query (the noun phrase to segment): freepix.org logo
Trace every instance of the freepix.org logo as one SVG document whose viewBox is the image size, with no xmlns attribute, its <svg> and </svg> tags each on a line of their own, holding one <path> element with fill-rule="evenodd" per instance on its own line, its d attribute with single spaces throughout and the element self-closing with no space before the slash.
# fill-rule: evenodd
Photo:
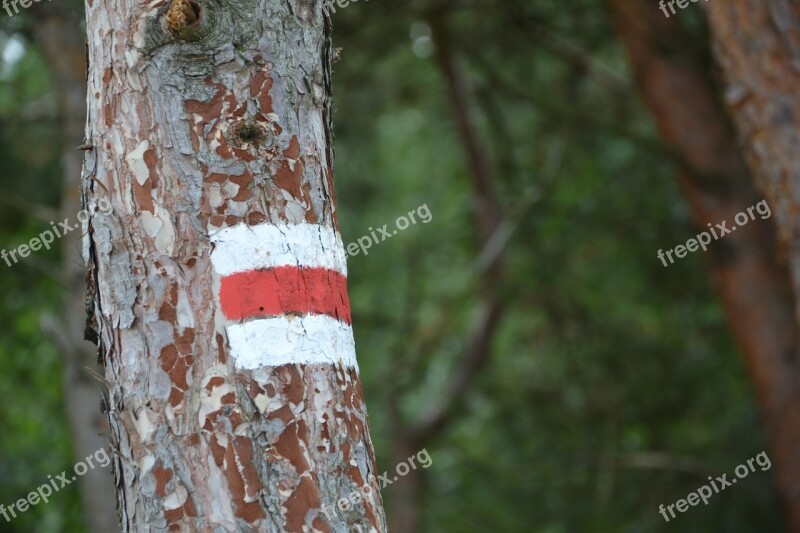
<svg viewBox="0 0 800 533">
<path fill-rule="evenodd" d="M 75 464 L 73 468 L 74 475 L 70 476 L 66 470 L 55 476 L 47 475 L 48 481 L 40 486 L 25 497 L 20 499 L 8 506 L 0 504 L 0 515 L 8 522 L 41 502 L 48 503 L 50 497 L 88 472 L 96 467 L 105 468 L 111 463 L 111 459 L 105 449 L 101 448 L 81 461 Z"/>
<path fill-rule="evenodd" d="M 24 8 L 30 7 L 33 3 L 37 3 L 42 0 L 3 0 L 3 7 L 7 12 L 10 17 L 13 17 L 14 15 L 19 13 L 18 5 Z M 10 12 L 13 6 L 14 13 Z"/>
<path fill-rule="evenodd" d="M 417 223 L 417 216 L 423 224 L 429 223 L 432 219 L 432 214 L 426 203 L 413 210 L 408 212 L 408 216 L 402 215 L 395 220 L 395 229 L 390 232 L 388 223 L 377 229 L 369 228 L 370 234 L 361 237 L 347 245 L 346 249 L 347 255 L 352 257 L 361 253 L 368 256 L 368 251 L 374 244 L 378 244 L 397 235 L 401 231 L 406 230 L 409 226 Z"/>
<path fill-rule="evenodd" d="M 712 242 L 712 236 L 715 241 L 735 231 L 739 228 L 756 219 L 755 213 L 759 214 L 761 220 L 768 219 L 771 215 L 771 210 L 765 199 L 756 204 L 747 208 L 746 212 L 744 211 L 737 213 L 734 218 L 735 225 L 727 226 L 727 220 L 717 224 L 713 228 L 711 223 L 707 223 L 710 233 L 705 231 L 696 235 L 696 237 L 688 240 L 685 245 L 678 245 L 673 248 L 663 251 L 659 248 L 657 255 L 665 268 L 668 266 L 667 259 L 669 259 L 669 264 L 674 264 L 673 252 L 678 259 L 687 257 L 687 253 L 694 252 L 701 248 L 704 252 Z"/>
<path fill-rule="evenodd" d="M 51 221 L 51 229 L 45 230 L 36 237 L 32 238 L 28 243 L 20 245 L 15 248 L 8 250 L 4 249 L 0 250 L 0 258 L 10 267 L 21 259 L 28 257 L 32 252 L 40 251 L 43 247 L 48 250 L 57 238 L 62 238 L 70 232 L 79 230 L 82 224 L 88 222 L 90 215 L 87 210 L 82 210 L 77 213 L 78 224 L 71 224 L 69 218 L 66 218 L 57 224 Z M 99 199 L 96 204 L 97 211 L 108 214 L 113 210 L 112 205 L 105 199 Z"/>
<path fill-rule="evenodd" d="M 761 471 L 768 470 L 771 466 L 771 462 L 766 452 L 762 451 L 754 457 L 737 466 L 734 471 L 735 476 L 728 480 L 728 474 L 723 474 L 712 479 L 712 475 L 708 477 L 710 484 L 703 485 L 695 491 L 689 493 L 685 499 L 680 499 L 673 503 L 666 506 L 662 504 L 659 507 L 659 512 L 666 522 L 676 518 L 675 509 L 680 513 L 687 511 L 689 507 L 698 505 L 702 501 L 703 505 L 707 505 L 710 498 L 714 495 L 737 483 L 738 480 L 746 478 L 750 473 L 754 473 L 756 470 L 754 463 L 758 465 Z"/>
</svg>

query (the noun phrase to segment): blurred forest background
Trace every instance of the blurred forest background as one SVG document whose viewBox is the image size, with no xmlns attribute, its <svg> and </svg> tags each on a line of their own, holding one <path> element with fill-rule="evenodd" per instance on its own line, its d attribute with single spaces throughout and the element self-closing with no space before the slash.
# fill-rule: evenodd
<svg viewBox="0 0 800 533">
<path fill-rule="evenodd" d="M 705 254 L 696 252 L 664 269 L 655 252 L 683 243 L 698 232 L 676 176 L 680 166 L 643 101 L 610 5 L 597 0 L 409 1 L 370 0 L 352 3 L 333 14 L 334 46 L 341 49 L 334 80 L 337 196 L 345 244 L 426 203 L 434 217 L 429 224 L 419 224 L 349 260 L 349 280 L 357 347 L 380 471 L 394 468 L 397 459 L 425 446 L 434 463 L 418 477 L 383 489 L 391 524 L 413 523 L 421 531 L 450 532 L 495 531 L 781 531 L 785 526 L 772 471 L 760 472 L 666 524 L 657 511 L 768 447 L 756 394 L 713 287 Z M 57 250 L 40 251 L 11 268 L 0 262 L 2 333 L 0 337 L 0 503 L 10 503 L 76 462 L 65 381 L 66 361 L 53 326 L 78 292 L 65 290 L 63 276 L 78 241 L 64 239 Z M 11 18 L 0 11 L 0 248 L 12 249 L 44 231 L 63 208 L 70 185 L 66 161 L 84 139 L 66 124 L 76 118 L 64 94 L 64 62 L 43 44 L 43 27 L 84 37 L 82 5 L 71 0 L 38 3 Z M 76 483 L 9 523 L 0 520 L 0 531 L 86 531 L 89 526 Z M 710 42 L 703 11 L 695 3 L 668 21 L 688 36 L 676 45 L 710 58 Z"/>
</svg>

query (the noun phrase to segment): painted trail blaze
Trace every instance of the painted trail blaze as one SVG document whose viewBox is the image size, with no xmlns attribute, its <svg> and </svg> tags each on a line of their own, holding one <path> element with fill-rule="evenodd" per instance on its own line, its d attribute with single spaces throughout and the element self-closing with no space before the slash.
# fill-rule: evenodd
<svg viewBox="0 0 800 533">
<path fill-rule="evenodd" d="M 347 278 L 340 273 L 325 269 L 290 266 L 283 266 L 265 270 L 254 270 L 233 274 L 222 279 L 220 291 L 220 302 L 224 315 L 231 320 L 239 320 L 262 316 L 272 316 L 286 313 L 327 315 L 338 319 L 347 324 L 351 323 L 349 300 L 347 294 Z"/>
<path fill-rule="evenodd" d="M 339 364 L 347 368 L 357 368 L 347 287 L 346 259 L 341 239 L 334 229 L 324 226 L 306 223 L 289 225 L 264 224 L 252 227 L 243 224 L 224 229 L 211 236 L 215 247 L 210 258 L 220 279 L 218 299 L 220 308 L 230 324 L 225 328 L 237 369 L 248 369 L 289 364 Z"/>
</svg>

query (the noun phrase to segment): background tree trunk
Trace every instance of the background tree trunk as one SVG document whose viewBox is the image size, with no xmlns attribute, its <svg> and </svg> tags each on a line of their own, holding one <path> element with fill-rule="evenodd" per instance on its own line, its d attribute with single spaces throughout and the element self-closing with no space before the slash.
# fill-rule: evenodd
<svg viewBox="0 0 800 533">
<path fill-rule="evenodd" d="M 90 374 L 90 369 L 99 372 L 96 348 L 84 340 L 85 310 L 85 269 L 81 251 L 81 233 L 74 231 L 64 237 L 62 244 L 62 258 L 61 281 L 64 288 L 64 304 L 60 319 L 52 316 L 43 317 L 43 326 L 63 357 L 64 365 L 64 391 L 67 415 L 70 425 L 75 461 L 81 461 L 107 445 L 107 425 L 100 407 L 101 394 L 100 383 Z M 79 12 L 66 3 L 43 4 L 39 3 L 29 7 L 36 22 L 32 25 L 33 35 L 51 69 L 53 76 L 62 140 L 63 189 L 60 219 L 69 219 L 73 225 L 81 208 L 80 181 L 83 154 L 75 148 L 83 143 L 86 116 L 86 49 L 84 37 L 78 29 L 80 22 Z M 94 533 L 107 533 L 118 529 L 118 517 L 116 510 L 112 476 L 108 468 L 93 468 L 80 478 L 79 487 L 88 529 Z"/>
<path fill-rule="evenodd" d="M 700 227 L 727 220 L 760 200 L 719 99 L 719 91 L 708 73 L 710 61 L 681 29 L 678 20 L 667 20 L 655 4 L 639 1 L 613 0 L 619 32 L 629 52 L 643 97 L 654 115 L 662 137 L 680 161 L 679 181 Z M 800 447 L 800 401 L 798 377 L 797 323 L 794 316 L 797 303 L 792 294 L 789 272 L 778 262 L 775 223 L 785 235 L 787 219 L 784 202 L 790 191 L 781 191 L 785 200 L 778 199 L 774 186 L 763 188 L 777 217 L 757 222 L 714 242 L 710 250 L 711 269 L 733 333 L 745 357 L 758 397 L 776 468 L 779 492 L 787 510 L 787 519 L 793 531 L 800 531 Z M 783 63 L 784 72 L 778 72 L 772 59 L 782 46 L 777 45 L 771 52 L 760 46 L 753 48 L 752 62 L 741 64 L 727 93 L 741 130 L 742 120 L 766 124 L 779 116 L 786 99 L 771 93 L 775 84 L 786 82 L 787 96 L 791 95 L 790 87 L 797 88 L 790 63 Z M 717 46 L 741 61 L 743 44 L 755 35 L 772 42 L 776 28 L 768 25 L 763 15 L 787 2 L 748 2 L 756 10 L 747 14 L 741 11 L 744 1 L 708 3 L 717 32 Z M 790 138 L 771 137 L 765 130 L 760 141 L 752 137 L 747 150 L 754 175 L 764 184 L 764 175 L 776 161 L 789 162 L 800 146 Z M 721 13 L 740 13 L 730 23 L 739 33 L 720 35 Z M 789 120 L 777 126 L 796 136 L 797 121 Z M 771 73 L 763 77 L 752 73 L 766 63 Z M 783 166 L 779 176 L 790 176 L 797 167 Z M 765 166 L 753 155 L 757 151 L 760 157 L 777 158 Z M 746 103 L 752 98 L 760 102 L 752 106 Z M 781 180 L 782 187 L 791 186 L 789 180 Z M 757 97 L 748 87 L 761 93 Z"/>
<path fill-rule="evenodd" d="M 505 273 L 506 241 L 498 245 L 504 212 L 497 196 L 495 169 L 491 156 L 491 148 L 478 127 L 474 111 L 473 96 L 452 45 L 449 27 L 451 12 L 446 9 L 430 14 L 428 20 L 436 53 L 436 62 L 445 85 L 452 117 L 467 163 L 474 232 L 480 253 L 476 261 L 476 272 L 479 282 L 475 319 L 463 350 L 456 361 L 449 383 L 415 420 L 407 421 L 400 415 L 399 394 L 393 394 L 391 406 L 393 435 L 392 464 L 400 464 L 411 454 L 431 444 L 453 424 L 478 373 L 490 364 L 493 341 L 501 325 L 505 308 L 501 295 L 501 289 Z M 423 529 L 425 470 L 414 470 L 409 475 L 401 477 L 392 487 L 392 500 L 391 531 L 398 533 L 414 533 Z M 430 357 L 426 352 L 422 357 Z"/>
<path fill-rule="evenodd" d="M 90 67 L 88 84 L 89 122 L 87 136 L 94 146 L 84 164 L 85 201 L 93 213 L 85 248 L 92 267 L 96 318 L 108 387 L 109 417 L 123 530 L 228 531 L 385 531 L 385 525 L 350 324 L 344 251 L 336 224 L 330 125 L 331 73 L 329 27 L 320 3 L 297 0 L 174 1 L 170 4 L 104 0 L 87 3 Z M 114 206 L 110 216 L 96 210 L 103 198 Z M 353 504 L 335 508 L 338 500 L 349 497 Z"/>
</svg>

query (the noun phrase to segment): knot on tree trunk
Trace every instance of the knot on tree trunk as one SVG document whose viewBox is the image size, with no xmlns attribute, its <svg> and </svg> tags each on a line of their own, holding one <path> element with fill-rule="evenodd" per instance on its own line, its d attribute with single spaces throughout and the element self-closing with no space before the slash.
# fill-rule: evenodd
<svg viewBox="0 0 800 533">
<path fill-rule="evenodd" d="M 200 14 L 200 6 L 192 0 L 173 0 L 166 14 L 167 25 L 172 32 L 179 33 L 183 30 L 194 24 L 199 20 Z"/>
</svg>

